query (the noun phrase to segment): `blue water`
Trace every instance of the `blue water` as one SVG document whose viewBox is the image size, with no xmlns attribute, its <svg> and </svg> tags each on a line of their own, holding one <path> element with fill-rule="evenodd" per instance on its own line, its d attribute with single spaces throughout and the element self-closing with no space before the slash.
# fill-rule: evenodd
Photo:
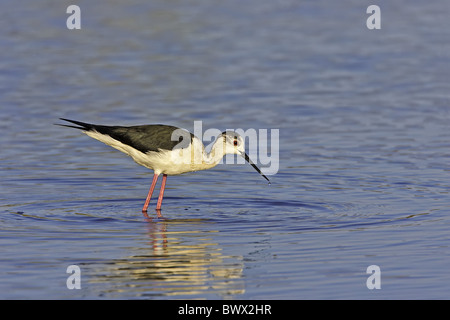
<svg viewBox="0 0 450 320">
<path fill-rule="evenodd" d="M 382 14 L 381 30 L 366 29 L 368 1 L 260 1 L 184 2 L 135 0 L 131 1 L 80 1 L 82 30 L 66 29 L 68 2 L 27 1 L 20 7 L 7 0 L 0 3 L 0 144 L 0 299 L 449 299 L 450 227 L 450 51 L 449 6 L 447 2 L 378 1 Z M 221 165 L 211 170 L 168 178 L 161 218 L 144 219 L 141 211 L 153 174 L 119 152 L 72 129 L 54 126 L 60 116 L 95 123 L 129 125 L 161 122 L 193 130 L 194 121 L 203 121 L 203 129 L 279 129 L 279 169 L 269 184 L 248 165 Z M 68 265 L 80 266 L 81 289 L 69 290 L 66 285 Z M 366 268 L 371 265 L 380 266 L 381 289 L 368 290 Z"/>
</svg>

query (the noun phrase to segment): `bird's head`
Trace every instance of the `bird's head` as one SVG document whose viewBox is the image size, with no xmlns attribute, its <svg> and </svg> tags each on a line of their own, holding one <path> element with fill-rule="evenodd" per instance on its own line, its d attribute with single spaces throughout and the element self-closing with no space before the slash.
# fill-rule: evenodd
<svg viewBox="0 0 450 320">
<path fill-rule="evenodd" d="M 270 183 L 270 181 L 261 171 L 250 159 L 248 155 L 246 154 L 245 149 L 245 143 L 243 138 L 237 133 L 233 131 L 223 131 L 216 141 L 220 143 L 220 139 L 222 139 L 223 147 L 223 155 L 228 154 L 236 154 L 242 156 L 249 164 L 253 166 L 255 170 L 259 173 Z"/>
<path fill-rule="evenodd" d="M 224 131 L 218 138 L 220 142 L 221 138 L 223 142 L 223 154 L 234 154 L 243 155 L 245 152 L 245 145 L 244 140 L 240 135 L 233 131 Z"/>
</svg>

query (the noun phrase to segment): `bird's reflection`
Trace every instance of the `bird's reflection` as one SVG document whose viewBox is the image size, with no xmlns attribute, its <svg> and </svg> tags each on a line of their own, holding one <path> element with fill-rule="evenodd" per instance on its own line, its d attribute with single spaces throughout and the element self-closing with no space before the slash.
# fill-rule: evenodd
<svg viewBox="0 0 450 320">
<path fill-rule="evenodd" d="M 244 283 L 242 279 L 243 265 L 242 256 L 224 255 L 219 244 L 212 240 L 213 234 L 219 232 L 213 228 L 214 223 L 204 219 L 166 219 L 161 215 L 156 218 L 146 217 L 148 241 L 143 242 L 141 246 L 131 248 L 129 256 L 111 261 L 105 266 L 105 270 L 96 273 L 101 275 L 92 281 L 99 283 L 108 284 L 108 289 L 102 295 L 157 297 L 198 298 L 210 297 L 215 298 L 235 298 L 244 292 Z"/>
</svg>

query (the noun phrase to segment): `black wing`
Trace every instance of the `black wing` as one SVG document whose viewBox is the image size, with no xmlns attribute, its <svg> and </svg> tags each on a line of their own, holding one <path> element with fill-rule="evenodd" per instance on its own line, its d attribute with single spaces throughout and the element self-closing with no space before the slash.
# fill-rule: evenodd
<svg viewBox="0 0 450 320">
<path fill-rule="evenodd" d="M 60 125 L 63 126 L 70 127 L 86 131 L 96 131 L 102 134 L 108 135 L 112 138 L 132 147 L 144 153 L 151 151 L 159 151 L 159 149 L 167 150 L 171 150 L 176 146 L 181 147 L 185 147 L 192 142 L 194 135 L 183 129 L 174 126 L 164 125 L 142 125 L 126 127 L 122 126 L 109 126 L 92 124 L 61 118 L 59 119 L 70 122 L 79 126 L 65 125 Z M 174 133 L 175 130 L 180 130 L 178 131 Z M 185 138 L 190 137 L 190 139 Z"/>
</svg>

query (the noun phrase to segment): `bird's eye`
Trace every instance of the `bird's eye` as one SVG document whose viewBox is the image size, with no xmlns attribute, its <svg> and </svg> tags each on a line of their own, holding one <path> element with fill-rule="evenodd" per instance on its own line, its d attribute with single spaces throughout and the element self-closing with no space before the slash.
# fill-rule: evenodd
<svg viewBox="0 0 450 320">
<path fill-rule="evenodd" d="M 234 146 L 237 146 L 238 145 L 238 141 L 236 140 L 234 140 Z"/>
</svg>

